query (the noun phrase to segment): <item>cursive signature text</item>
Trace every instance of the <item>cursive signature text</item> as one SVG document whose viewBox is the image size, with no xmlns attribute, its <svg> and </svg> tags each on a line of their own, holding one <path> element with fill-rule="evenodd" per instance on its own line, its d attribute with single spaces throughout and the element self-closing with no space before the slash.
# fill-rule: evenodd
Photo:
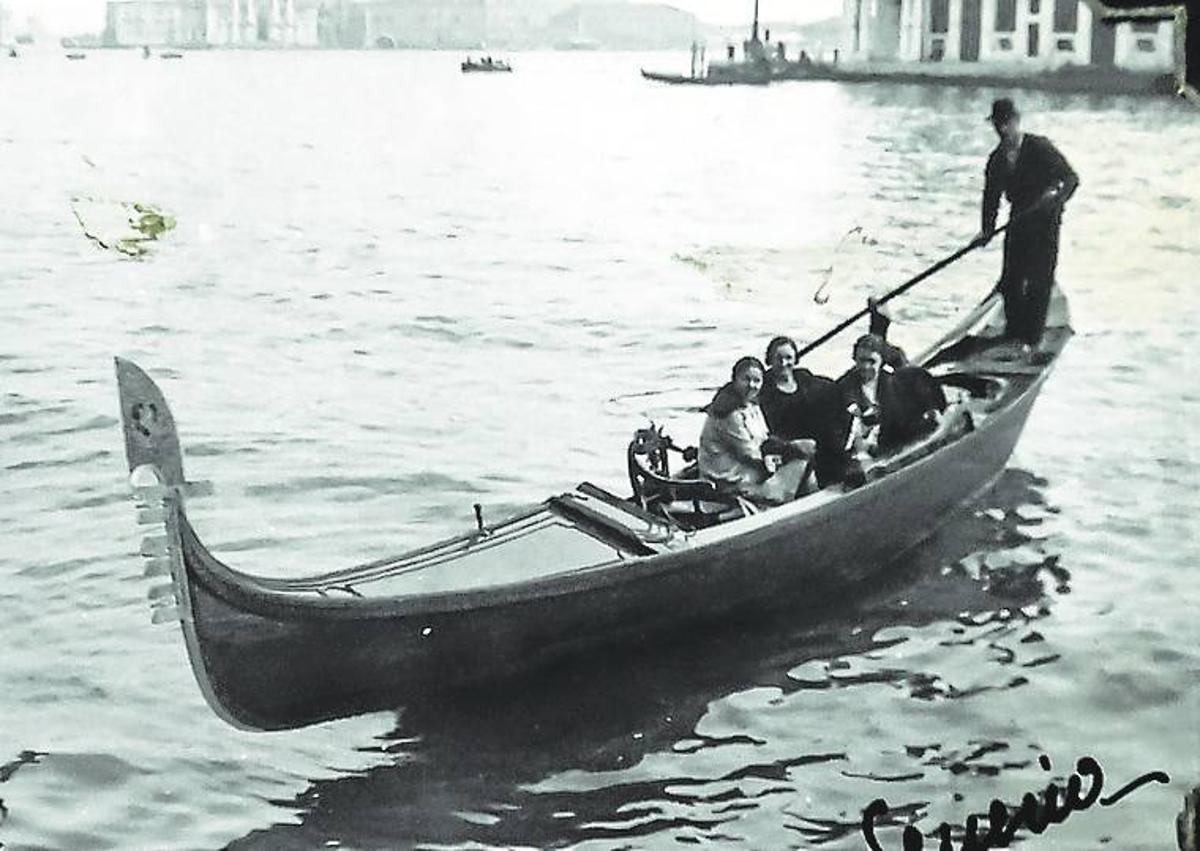
<svg viewBox="0 0 1200 851">
<path fill-rule="evenodd" d="M 964 851 L 982 851 L 986 849 L 1008 847 L 1018 830 L 1023 828 L 1035 834 L 1041 834 L 1049 827 L 1063 822 L 1074 812 L 1084 811 L 1098 802 L 1100 806 L 1111 806 L 1149 782 L 1169 783 L 1170 779 L 1164 771 L 1154 771 L 1141 775 L 1103 798 L 1104 774 L 1098 762 L 1091 756 L 1085 756 L 1076 761 L 1074 773 L 1068 778 L 1065 790 L 1053 782 L 1047 784 L 1040 795 L 1030 792 L 1023 796 L 1019 805 L 1011 809 L 1002 801 L 994 798 L 988 809 L 986 832 L 981 833 L 978 816 L 972 815 L 967 818 L 960 848 Z M 861 831 L 871 851 L 883 851 L 875 833 L 875 823 L 889 812 L 888 804 L 880 797 L 871 802 L 863 812 Z M 920 851 L 924 844 L 924 835 L 911 823 L 904 828 L 902 851 Z M 939 851 L 954 851 L 951 826 L 943 822 L 934 835 L 940 838 Z M 1052 767 L 1049 759 L 1043 754 L 1038 760 L 1043 770 L 1050 771 Z"/>
</svg>

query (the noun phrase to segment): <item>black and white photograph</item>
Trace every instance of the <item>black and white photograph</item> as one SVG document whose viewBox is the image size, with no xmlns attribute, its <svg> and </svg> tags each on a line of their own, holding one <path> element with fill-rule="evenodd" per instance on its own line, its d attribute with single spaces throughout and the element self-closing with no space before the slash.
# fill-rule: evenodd
<svg viewBox="0 0 1200 851">
<path fill-rule="evenodd" d="M 0 0 L 0 788 L 0 849 L 731 849 L 1197 851 L 1200 846 L 1200 210 L 1200 11 L 1189 3 L 1118 0 Z"/>
</svg>

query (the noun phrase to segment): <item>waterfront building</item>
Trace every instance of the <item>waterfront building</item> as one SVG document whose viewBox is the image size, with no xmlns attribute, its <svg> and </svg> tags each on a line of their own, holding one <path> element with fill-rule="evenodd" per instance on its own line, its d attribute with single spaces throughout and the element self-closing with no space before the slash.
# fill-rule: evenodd
<svg viewBox="0 0 1200 851">
<path fill-rule="evenodd" d="M 317 8 L 316 23 L 316 43 L 323 47 L 352 48 L 361 48 L 366 46 L 366 40 L 363 12 L 357 0 L 321 0 Z"/>
<path fill-rule="evenodd" d="M 201 0 L 110 0 L 107 5 L 105 43 L 111 45 L 198 46 L 206 44 L 205 13 L 206 3 Z"/>
<path fill-rule="evenodd" d="M 319 28 L 322 3 L 318 0 L 108 0 L 105 43 L 111 46 L 315 46 L 319 44 Z"/>
<path fill-rule="evenodd" d="M 320 18 L 322 4 L 314 0 L 207 0 L 206 23 L 209 44 L 215 46 L 288 46 L 311 47 L 320 45 Z"/>
<path fill-rule="evenodd" d="M 877 65 L 911 66 L 915 63 L 943 63 L 969 70 L 1023 74 L 1058 70 L 1069 66 L 1169 74 L 1175 66 L 1174 22 L 1170 19 L 1134 21 L 1114 24 L 1103 21 L 1101 3 L 1090 0 L 843 0 L 843 55 L 848 60 Z M 922 70 L 933 72 L 928 64 Z"/>
<path fill-rule="evenodd" d="M 109 46 L 240 47 L 299 47 L 463 49 L 536 48 L 559 43 L 625 49 L 660 49 L 684 47 L 696 39 L 701 28 L 693 15 L 667 5 L 618 2 L 578 2 L 574 0 L 108 0 L 104 43 Z"/>
</svg>

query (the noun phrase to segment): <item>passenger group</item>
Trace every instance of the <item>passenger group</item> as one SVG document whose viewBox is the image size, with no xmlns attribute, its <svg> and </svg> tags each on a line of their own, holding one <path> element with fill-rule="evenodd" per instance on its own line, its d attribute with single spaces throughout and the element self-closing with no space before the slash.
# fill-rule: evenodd
<svg viewBox="0 0 1200 851">
<path fill-rule="evenodd" d="M 798 365 L 799 348 L 793 339 L 778 335 L 767 344 L 765 364 L 755 356 L 740 357 L 733 366 L 729 382 L 719 389 L 708 406 L 699 441 L 698 462 L 700 475 L 722 490 L 764 505 L 776 505 L 842 481 L 864 459 L 889 453 L 935 430 L 947 403 L 939 384 L 921 367 L 908 364 L 903 350 L 886 341 L 887 318 L 872 305 L 872 331 L 858 338 L 852 348 L 853 366 L 835 381 Z"/>
</svg>

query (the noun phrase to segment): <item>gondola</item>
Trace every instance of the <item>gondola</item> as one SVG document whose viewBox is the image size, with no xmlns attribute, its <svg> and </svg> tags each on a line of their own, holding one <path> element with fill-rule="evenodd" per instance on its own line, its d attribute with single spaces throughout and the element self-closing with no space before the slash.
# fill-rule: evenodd
<svg viewBox="0 0 1200 851">
<path fill-rule="evenodd" d="M 738 63 L 708 66 L 705 74 L 676 74 L 641 70 L 642 77 L 648 80 L 675 85 L 700 85 L 709 86 L 732 85 L 766 85 L 773 82 L 795 80 L 834 80 L 837 74 L 831 66 L 818 65 L 811 62 L 789 61 L 774 61 L 768 64 Z"/>
<path fill-rule="evenodd" d="M 125 448 L 141 522 L 154 528 L 141 547 L 147 576 L 168 575 L 171 582 L 150 589 L 154 621 L 180 621 L 192 667 L 205 698 L 220 717 L 242 729 L 279 730 L 390 707 L 448 689 L 473 687 L 579 657 L 584 651 L 646 643 L 671 631 L 742 617 L 794 600 L 809 606 L 847 595 L 925 539 L 960 508 L 984 492 L 1001 475 L 1041 388 L 1071 333 L 1064 296 L 1055 292 L 1041 357 L 1032 362 L 999 338 L 999 298 L 993 293 L 939 342 L 913 360 L 933 373 L 953 402 L 935 431 L 890 455 L 865 460 L 854 477 L 781 506 L 761 509 L 718 493 L 699 479 L 676 477 L 665 460 L 672 446 L 659 429 L 638 429 L 625 457 L 633 494 L 626 499 L 588 482 L 492 526 L 477 512 L 477 529 L 392 558 L 320 575 L 281 579 L 248 575 L 223 564 L 207 549 L 185 512 L 185 497 L 197 487 L 186 481 L 175 421 L 159 388 L 139 366 L 118 357 L 116 365 Z"/>
<path fill-rule="evenodd" d="M 743 66 L 709 66 L 705 75 L 689 75 L 650 71 L 641 68 L 641 74 L 644 79 L 674 85 L 722 86 L 739 85 L 766 85 L 771 82 L 772 76 L 769 66 L 760 66 L 747 64 Z"/>
</svg>

